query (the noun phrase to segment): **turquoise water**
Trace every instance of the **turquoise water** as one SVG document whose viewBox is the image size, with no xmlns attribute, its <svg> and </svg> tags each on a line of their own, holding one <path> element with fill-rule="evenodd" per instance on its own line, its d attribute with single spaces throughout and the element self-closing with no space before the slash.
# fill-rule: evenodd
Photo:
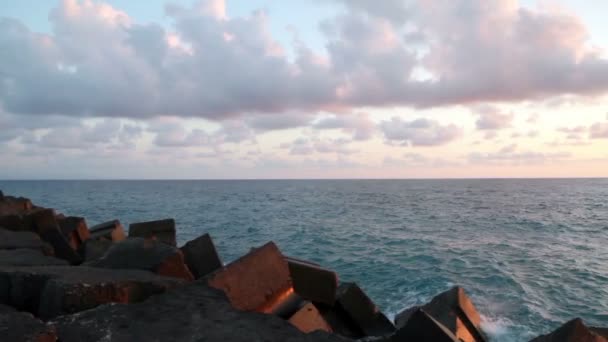
<svg viewBox="0 0 608 342">
<path fill-rule="evenodd" d="M 126 226 L 130 222 L 174 216 L 178 225 L 178 240 L 182 243 L 205 232 L 211 233 L 225 262 L 232 260 L 256 246 L 273 239 L 285 254 L 315 261 L 337 271 L 342 280 L 357 281 L 390 317 L 411 305 L 421 303 L 454 285 L 462 285 L 470 295 L 484 318 L 484 326 L 494 341 L 522 341 L 551 330 L 573 317 L 579 316 L 589 324 L 608 326 L 608 179 L 582 180 L 453 180 L 191 181 L 0 181 L 0 188 L 7 194 L 17 194 L 31 198 L 35 203 L 67 213 L 86 217 L 90 225 L 118 217 Z"/>
</svg>

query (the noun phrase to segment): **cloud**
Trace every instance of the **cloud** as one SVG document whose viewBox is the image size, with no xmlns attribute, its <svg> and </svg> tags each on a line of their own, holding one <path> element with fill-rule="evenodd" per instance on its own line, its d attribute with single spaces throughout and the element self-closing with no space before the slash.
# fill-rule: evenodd
<svg viewBox="0 0 608 342">
<path fill-rule="evenodd" d="M 308 126 L 312 121 L 314 117 L 313 115 L 296 112 L 294 113 L 288 113 L 277 115 L 258 115 L 248 118 L 247 121 L 248 126 L 259 132 L 263 132 L 296 128 Z"/>
<path fill-rule="evenodd" d="M 568 159 L 572 154 L 565 152 L 559 152 L 547 153 L 532 151 L 518 151 L 518 146 L 513 144 L 503 147 L 499 151 L 490 153 L 473 152 L 468 155 L 468 161 L 472 164 L 483 164 L 498 165 L 502 164 L 515 165 L 523 165 L 542 164 L 547 162 Z"/>
<path fill-rule="evenodd" d="M 364 113 L 360 113 L 358 114 L 351 114 L 349 115 L 345 114 L 322 118 L 313 124 L 312 127 L 320 130 L 339 129 L 349 134 L 351 134 L 354 140 L 362 141 L 371 139 L 376 130 L 376 125 L 370 118 L 368 114 Z"/>
<path fill-rule="evenodd" d="M 394 116 L 391 120 L 380 122 L 380 128 L 387 142 L 392 143 L 396 143 L 400 145 L 423 146 L 434 146 L 446 144 L 458 138 L 462 135 L 462 129 L 453 124 L 443 125 L 436 121 L 427 119 L 418 119 L 411 121 L 406 121 Z"/>
<path fill-rule="evenodd" d="M 476 127 L 480 130 L 498 130 L 510 127 L 515 116 L 511 113 L 502 113 L 497 107 L 486 105 L 480 105 L 473 108 L 474 113 L 479 116 L 478 120 L 476 122 Z"/>
<path fill-rule="evenodd" d="M 608 138 L 608 122 L 603 122 L 605 123 L 597 123 L 593 124 L 589 129 L 591 139 L 603 139 Z"/>
<path fill-rule="evenodd" d="M 287 149 L 291 155 L 311 155 L 315 153 L 328 154 L 348 155 L 356 153 L 358 151 L 348 146 L 351 142 L 350 140 L 341 138 L 333 139 L 323 139 L 315 137 L 311 138 L 302 137 L 296 139 L 289 143 L 284 143 L 279 146 L 282 149 Z"/>
</svg>

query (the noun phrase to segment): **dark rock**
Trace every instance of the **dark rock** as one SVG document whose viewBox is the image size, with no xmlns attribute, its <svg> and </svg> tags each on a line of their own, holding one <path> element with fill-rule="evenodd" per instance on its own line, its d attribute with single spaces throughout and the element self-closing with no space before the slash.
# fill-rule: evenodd
<svg viewBox="0 0 608 342">
<path fill-rule="evenodd" d="M 436 296 L 428 303 L 420 307 L 429 315 L 444 326 L 458 338 L 465 342 L 476 341 L 485 341 L 486 339 L 481 330 L 480 325 L 480 316 L 473 304 L 462 288 L 455 287 Z M 395 320 L 397 328 L 405 325 L 410 317 L 418 307 L 414 307 L 404 311 L 398 315 Z"/>
<path fill-rule="evenodd" d="M 19 231 L 11 231 L 0 228 L 0 250 L 23 249 L 30 249 L 39 251 L 44 254 L 52 256 L 54 253 L 53 247 L 41 240 L 39 236 L 33 232 Z"/>
<path fill-rule="evenodd" d="M 13 231 L 32 231 L 34 230 L 29 228 L 24 219 L 23 215 L 17 214 L 6 214 L 4 215 L 0 215 L 0 227 L 4 227 L 2 228 Z"/>
<path fill-rule="evenodd" d="M 90 239 L 104 239 L 116 242 L 124 240 L 126 237 L 124 229 L 119 220 L 112 220 L 94 226 L 90 228 Z"/>
<path fill-rule="evenodd" d="M 176 241 L 176 232 L 174 219 L 165 219 L 161 220 L 149 221 L 147 222 L 133 223 L 129 225 L 129 237 L 140 237 L 148 239 L 153 239 L 173 246 L 177 246 Z"/>
<path fill-rule="evenodd" d="M 39 250 L 31 249 L 14 249 L 10 250 L 0 250 L 0 266 L 27 266 L 68 265 L 67 261 L 49 256 L 43 255 Z"/>
<path fill-rule="evenodd" d="M 330 333 L 334 331 L 323 315 L 313 303 L 308 302 L 299 310 L 295 314 L 289 318 L 288 322 L 296 327 L 301 331 L 307 333 L 319 330 L 325 331 Z"/>
<path fill-rule="evenodd" d="M 272 241 L 259 248 L 254 249 L 246 255 L 208 276 L 208 282 L 210 286 L 224 291 L 234 307 L 241 310 L 249 311 L 270 312 L 277 302 L 285 300 L 293 290 L 291 283 L 287 262 L 277 247 Z"/>
<path fill-rule="evenodd" d="M 2 191 L 0 189 L 0 201 L 3 201 L 4 199 L 4 195 Z"/>
<path fill-rule="evenodd" d="M 291 258 L 286 258 L 287 260 L 295 292 L 299 294 L 304 299 L 319 303 L 323 303 L 331 306 L 335 302 L 338 283 L 338 278 L 336 273 L 323 268 L 315 264 Z"/>
<path fill-rule="evenodd" d="M 184 263 L 182 252 L 178 248 L 156 241 L 139 238 L 129 238 L 120 242 L 114 243 L 110 246 L 104 255 L 99 259 L 88 263 L 88 266 L 104 268 L 121 269 L 137 269 L 151 271 L 160 275 L 180 278 L 186 280 L 192 280 L 194 279 L 188 268 Z"/>
<path fill-rule="evenodd" d="M 605 329 L 591 328 L 587 327 L 579 317 L 566 323 L 551 333 L 537 337 L 531 340 L 531 342 L 608 342 L 608 339 L 600 333 Z"/>
<path fill-rule="evenodd" d="M 607 339 L 608 339 L 608 328 L 593 327 L 589 327 L 589 329 L 593 331 L 595 333 Z"/>
<path fill-rule="evenodd" d="M 111 336 L 113 342 L 134 341 L 219 341 L 228 342 L 245 341 L 249 342 L 274 341 L 296 342 L 303 341 L 314 342 L 346 341 L 345 339 L 322 332 L 307 334 L 302 333 L 285 321 L 275 316 L 235 310 L 230 304 L 222 292 L 209 288 L 201 280 L 161 295 L 152 297 L 142 303 L 126 305 L 117 304 L 105 305 L 75 315 L 59 317 L 51 323 L 57 327 L 59 338 L 62 342 L 85 341 L 89 342 L 106 341 Z"/>
<path fill-rule="evenodd" d="M 222 263 L 212 240 L 209 234 L 205 234 L 197 238 L 188 242 L 180 248 L 184 255 L 185 261 L 193 275 L 197 279 L 221 268 L 223 264 Z"/>
<path fill-rule="evenodd" d="M 59 226 L 56 219 L 56 215 L 54 209 L 46 209 L 37 210 L 32 212 L 28 214 L 28 217 L 31 221 L 33 225 L 33 230 L 40 235 L 47 231 L 52 230 L 59 230 Z"/>
<path fill-rule="evenodd" d="M 66 238 L 73 250 L 78 250 L 82 243 L 90 238 L 90 233 L 85 219 L 81 217 L 75 217 L 71 216 L 69 217 L 65 217 L 57 220 L 60 227 L 61 231 Z"/>
<path fill-rule="evenodd" d="M 17 311 L 11 307 L 0 304 L 0 337 L 2 341 L 43 342 L 55 342 L 57 339 L 56 331 L 51 325 L 47 325 L 35 317 L 31 313 L 21 312 Z"/>
<path fill-rule="evenodd" d="M 28 311 L 44 319 L 55 317 L 59 315 L 73 313 L 89 309 L 101 304 L 113 302 L 124 303 L 130 303 L 139 302 L 154 294 L 161 293 L 184 283 L 180 279 L 162 277 L 146 271 L 134 270 L 113 270 L 80 266 L 13 267 L 6 267 L 0 266 L 0 302 L 14 307 L 20 310 Z"/>
<path fill-rule="evenodd" d="M 95 260 L 100 259 L 113 244 L 113 242 L 109 240 L 103 239 L 88 239 L 82 243 L 79 249 L 79 253 L 86 263 Z"/>
<path fill-rule="evenodd" d="M 356 283 L 342 283 L 337 290 L 337 295 L 336 306 L 343 310 L 356 324 L 365 336 L 383 336 L 388 335 L 394 332 L 395 328 L 388 318 L 381 312 L 373 302 L 362 290 Z"/>
<path fill-rule="evenodd" d="M 410 316 L 410 317 L 404 326 L 400 327 L 393 335 L 386 339 L 387 342 L 416 341 L 451 342 L 458 342 L 460 341 L 456 336 L 440 323 L 426 313 L 421 309 L 416 309 Z"/>
<path fill-rule="evenodd" d="M 9 196 L 3 196 L 0 202 L 0 215 L 20 214 L 29 210 L 33 209 L 33 204 L 29 199 L 20 197 L 20 198 Z"/>
<path fill-rule="evenodd" d="M 73 265 L 77 265 L 81 263 L 82 259 L 78 253 L 73 249 L 63 235 L 57 228 L 53 229 L 49 228 L 41 233 L 40 236 L 43 240 L 47 242 L 53 247 L 54 251 L 56 257 L 63 259 L 67 261 Z"/>
</svg>

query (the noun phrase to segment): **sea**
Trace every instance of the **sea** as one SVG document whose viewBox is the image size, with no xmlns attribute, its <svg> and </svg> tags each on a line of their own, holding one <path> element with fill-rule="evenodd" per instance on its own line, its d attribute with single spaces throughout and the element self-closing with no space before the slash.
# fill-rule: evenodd
<svg viewBox="0 0 608 342">
<path fill-rule="evenodd" d="M 493 341 L 526 341 L 535 336 L 549 332 L 572 318 L 581 317 L 588 325 L 608 326 L 608 179 L 469 179 L 465 180 L 220 180 L 0 181 L 0 189 L 6 194 L 28 197 L 41 206 L 51 207 L 66 214 L 86 217 L 89 226 L 117 217 L 128 228 L 128 223 L 172 217 L 176 220 L 180 245 L 204 233 L 210 233 L 224 262 L 228 262 L 269 241 L 274 241 L 285 255 L 313 261 L 337 272 L 341 281 L 356 281 L 390 318 L 408 307 L 426 302 L 436 295 L 456 285 L 462 286 L 472 299 L 483 319 L 483 329 Z"/>
</svg>

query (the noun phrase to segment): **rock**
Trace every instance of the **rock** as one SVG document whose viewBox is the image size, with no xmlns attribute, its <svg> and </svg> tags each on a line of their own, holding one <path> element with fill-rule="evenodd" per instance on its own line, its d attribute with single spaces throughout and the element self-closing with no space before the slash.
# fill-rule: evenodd
<svg viewBox="0 0 608 342">
<path fill-rule="evenodd" d="M 338 278 L 336 273 L 325 269 L 312 263 L 291 258 L 286 258 L 288 263 L 289 269 L 293 284 L 294 290 L 304 299 L 319 303 L 323 303 L 332 306 L 335 302 L 338 283 Z"/>
<path fill-rule="evenodd" d="M 68 265 L 67 261 L 49 256 L 43 255 L 39 250 L 31 249 L 13 249 L 11 250 L 0 250 L 0 266 L 32 266 L 63 265 Z"/>
<path fill-rule="evenodd" d="M 116 242 L 124 240 L 126 237 L 124 229 L 119 220 L 112 220 L 94 226 L 90 228 L 90 239 L 104 239 Z"/>
<path fill-rule="evenodd" d="M 0 228 L 0 250 L 25 249 L 30 249 L 39 251 L 45 255 L 53 256 L 54 254 L 53 247 L 41 240 L 39 236 L 33 232 L 19 231 L 12 231 Z"/>
<path fill-rule="evenodd" d="M 100 259 L 113 244 L 112 240 L 100 239 L 88 239 L 82 243 L 79 249 L 79 253 L 84 260 L 84 262 L 89 262 L 95 260 Z"/>
<path fill-rule="evenodd" d="M 53 229 L 50 228 L 40 234 L 41 238 L 52 246 L 56 257 L 63 259 L 69 262 L 70 264 L 75 265 L 82 263 L 82 258 L 78 254 L 70 245 L 63 235 L 57 228 Z"/>
<path fill-rule="evenodd" d="M 531 342 L 608 342 L 608 338 L 601 334 L 606 330 L 599 328 L 588 328 L 580 318 L 576 318 L 566 323 L 551 333 L 537 337 L 531 340 Z"/>
<path fill-rule="evenodd" d="M 384 336 L 389 335 L 395 331 L 395 328 L 388 318 L 381 312 L 373 302 L 362 290 L 356 283 L 342 283 L 337 290 L 337 295 L 336 306 L 345 312 L 363 333 L 366 336 Z"/>
<path fill-rule="evenodd" d="M 87 264 L 88 266 L 104 268 L 121 269 L 135 269 L 151 271 L 160 275 L 179 278 L 190 281 L 195 279 L 194 278 L 185 264 L 182 253 L 178 248 L 157 241 L 140 238 L 129 238 L 119 242 L 112 244 L 101 258 Z"/>
<path fill-rule="evenodd" d="M 228 342 L 245 341 L 250 342 L 273 341 L 298 342 L 302 341 L 313 342 L 347 341 L 345 339 L 322 332 L 307 334 L 302 333 L 285 321 L 277 317 L 253 312 L 238 311 L 232 307 L 222 292 L 208 287 L 200 280 L 162 295 L 152 297 L 141 303 L 126 305 L 117 304 L 105 305 L 75 315 L 59 317 L 51 323 L 56 326 L 60 341 L 65 342 L 87 341 L 88 342 L 107 341 L 110 335 L 113 342 L 139 341 L 219 341 Z"/>
<path fill-rule="evenodd" d="M 223 264 L 222 263 L 211 238 L 209 234 L 205 234 L 197 238 L 188 242 L 180 248 L 184 255 L 185 261 L 193 275 L 197 279 L 221 268 Z"/>
<path fill-rule="evenodd" d="M 27 226 L 23 216 L 19 214 L 6 214 L 4 215 L 0 215 L 0 227 L 4 227 L 2 228 L 13 231 L 33 231 L 33 229 L 28 229 L 28 226 Z"/>
<path fill-rule="evenodd" d="M 176 241 L 176 232 L 174 219 L 165 219 L 161 220 L 149 221 L 147 222 L 133 223 L 129 225 L 129 237 L 140 237 L 148 239 L 154 239 L 173 246 L 177 246 Z"/>
<path fill-rule="evenodd" d="M 208 282 L 210 286 L 224 291 L 230 301 L 235 308 L 246 311 L 270 312 L 277 302 L 283 301 L 293 290 L 291 283 L 287 262 L 277 247 L 272 241 L 259 248 L 254 249 L 246 255 L 208 276 Z"/>
<path fill-rule="evenodd" d="M 410 316 L 410 317 L 404 326 L 400 327 L 393 335 L 386 339 L 387 342 L 416 341 L 451 342 L 458 342 L 460 341 L 456 336 L 440 323 L 426 313 L 421 309 L 416 309 Z"/>
<path fill-rule="evenodd" d="M 20 214 L 33 208 L 33 204 L 29 199 L 20 197 L 18 198 L 10 196 L 2 196 L 2 200 L 0 202 L 0 215 Z"/>
<path fill-rule="evenodd" d="M 61 231 L 66 238 L 69 244 L 74 250 L 78 250 L 82 243 L 90 238 L 90 233 L 85 219 L 81 217 L 75 217 L 71 216 L 58 219 L 58 223 Z"/>
<path fill-rule="evenodd" d="M 3 201 L 4 199 L 4 195 L 2 191 L 0 189 L 0 201 Z"/>
<path fill-rule="evenodd" d="M 41 235 L 45 232 L 51 230 L 59 230 L 59 226 L 56 219 L 56 215 L 54 210 L 45 208 L 38 210 L 32 212 L 27 215 L 32 224 L 31 228 L 37 233 Z"/>
<path fill-rule="evenodd" d="M 288 321 L 293 325 L 303 332 L 307 333 L 319 330 L 325 331 L 330 333 L 333 332 L 333 329 L 325 319 L 323 315 L 317 308 L 314 304 L 310 302 L 306 304 L 291 317 Z"/>
<path fill-rule="evenodd" d="M 53 318 L 60 315 L 73 313 L 93 308 L 101 304 L 113 302 L 124 303 L 140 302 L 152 295 L 164 292 L 171 288 L 181 285 L 183 281 L 177 279 L 158 276 L 150 272 L 138 270 L 114 270 L 80 266 L 13 267 L 0 266 L 0 302 L 14 307 L 20 310 L 28 311 L 43 319 Z"/>
<path fill-rule="evenodd" d="M 481 330 L 480 325 L 480 316 L 475 307 L 462 288 L 455 287 L 436 296 L 428 303 L 420 307 L 429 315 L 444 326 L 458 338 L 465 342 L 485 341 L 486 339 Z M 395 320 L 397 328 L 404 326 L 411 315 L 416 311 L 417 306 L 404 311 L 398 315 Z"/>
<path fill-rule="evenodd" d="M 17 311 L 11 307 L 0 304 L 0 335 L 3 341 L 41 342 L 53 342 L 57 341 L 57 336 L 54 327 L 47 325 L 29 313 Z"/>
</svg>

